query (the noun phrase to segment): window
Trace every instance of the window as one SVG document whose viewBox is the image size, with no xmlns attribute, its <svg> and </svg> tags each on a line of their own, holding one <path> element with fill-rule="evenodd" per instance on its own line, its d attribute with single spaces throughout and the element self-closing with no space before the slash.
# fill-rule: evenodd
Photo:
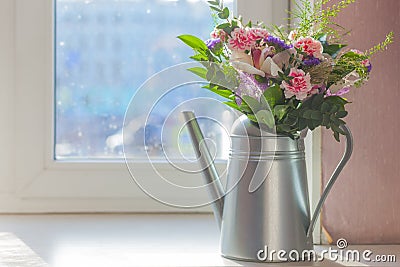
<svg viewBox="0 0 400 267">
<path fill-rule="evenodd" d="M 1 60 L 0 65 L 2 86 L 0 101 L 0 119 L 3 124 L 3 129 L 0 133 L 0 141 L 2 145 L 0 152 L 0 207 L 3 212 L 73 212 L 136 211 L 155 212 L 164 211 L 185 212 L 185 209 L 174 209 L 159 203 L 150 198 L 138 188 L 132 180 L 123 162 L 104 160 L 110 155 L 118 155 L 118 150 L 100 154 L 74 153 L 58 154 L 60 160 L 55 160 L 55 136 L 57 132 L 54 126 L 56 116 L 54 112 L 55 94 L 55 85 L 62 85 L 54 72 L 54 54 L 63 50 L 57 50 L 53 33 L 55 32 L 53 21 L 54 7 L 51 0 L 2 0 L 0 4 L 0 24 L 4 37 L 0 45 Z M 259 18 L 267 23 L 274 21 L 285 23 L 276 19 L 284 17 L 288 5 L 286 1 L 266 0 L 254 0 L 250 6 L 246 0 L 236 0 L 237 9 L 244 17 Z M 117 70 L 122 70 L 119 60 L 112 61 L 112 68 L 106 68 L 105 63 L 100 62 L 102 67 L 91 69 L 94 73 L 108 73 L 108 79 L 119 80 L 118 76 L 129 75 Z M 78 34 L 75 43 L 85 45 L 106 45 L 110 47 L 118 47 L 124 44 L 116 39 L 101 44 L 101 38 L 86 43 Z M 207 194 L 179 194 L 173 191 L 164 191 L 168 198 L 206 200 Z M 184 174 L 166 168 L 164 172 L 178 179 L 187 180 Z M 147 166 L 138 166 L 138 170 L 145 176 L 150 174 Z M 312 168 L 317 170 L 314 175 L 318 179 L 309 179 L 319 183 L 318 160 Z M 71 60 L 65 64 L 76 64 L 77 54 L 71 53 Z M 319 195 L 319 184 L 313 184 L 313 195 Z M 114 14 L 108 18 L 118 25 L 120 19 Z M 175 3 L 186 2 L 187 5 L 200 5 L 202 1 L 190 3 L 185 0 L 180 0 Z M 118 132 L 118 128 L 110 127 L 109 135 Z M 60 90 L 62 102 L 69 98 L 64 95 L 65 91 Z M 193 29 L 184 29 L 183 32 L 197 34 Z M 192 181 L 197 185 L 202 180 L 199 176 Z M 318 155 L 319 143 L 315 143 L 314 152 Z M 65 155 L 79 160 L 65 160 Z M 79 137 L 79 131 L 74 129 L 75 137 Z M 80 67 L 84 70 L 90 66 L 85 64 Z M 99 150 L 104 153 L 104 142 Z M 134 4 L 140 0 L 129 0 Z M 140 2 L 153 3 L 157 1 L 144 1 Z M 132 78 L 128 83 L 138 81 Z M 58 45 L 62 40 L 57 36 Z M 59 143 L 64 144 L 64 136 Z M 125 92 L 121 89 L 123 100 Z M 201 207 L 200 211 L 209 209 Z M 99 0 L 87 2 L 102 2 Z M 133 71 L 129 68 L 124 70 Z"/>
<path fill-rule="evenodd" d="M 183 45 L 175 36 L 186 33 L 207 38 L 213 27 L 211 15 L 206 1 L 184 0 L 177 1 L 163 0 L 122 0 L 117 1 L 103 0 L 84 1 L 68 0 L 55 0 L 55 113 L 55 160 L 123 159 L 121 131 L 125 112 L 132 96 L 140 85 L 157 72 L 180 63 L 189 61 L 192 51 Z M 130 133 L 133 139 L 130 146 L 137 158 L 146 157 L 142 140 L 146 145 L 147 153 L 154 157 L 163 158 L 163 153 L 167 152 L 173 157 L 178 157 L 178 150 L 185 151 L 190 158 L 192 149 L 189 138 L 184 133 L 180 135 L 180 142 L 171 142 L 179 131 L 177 119 L 168 122 L 168 127 L 162 128 L 170 111 L 179 104 L 194 97 L 211 96 L 203 90 L 199 90 L 200 86 L 183 86 L 166 95 L 158 104 L 150 115 L 150 120 L 146 126 L 139 119 L 148 114 L 140 114 L 142 107 L 135 107 L 136 113 L 131 123 L 140 124 Z M 211 130 L 208 135 L 216 141 L 224 133 L 221 128 L 203 120 Z M 161 134 L 163 129 L 166 136 L 162 138 L 167 144 L 162 145 Z M 147 94 L 157 94 L 157 90 L 149 90 Z M 224 1 L 228 6 L 232 6 L 232 1 Z"/>
</svg>

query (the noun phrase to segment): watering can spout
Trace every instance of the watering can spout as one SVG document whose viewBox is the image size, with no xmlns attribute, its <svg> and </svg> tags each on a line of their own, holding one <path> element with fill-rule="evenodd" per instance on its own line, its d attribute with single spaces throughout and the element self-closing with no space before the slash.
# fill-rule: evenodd
<svg viewBox="0 0 400 267">
<path fill-rule="evenodd" d="M 205 181 L 209 189 L 209 196 L 212 201 L 212 207 L 215 218 L 218 225 L 221 230 L 222 217 L 224 202 L 224 190 L 222 185 L 219 179 L 219 176 L 215 166 L 210 152 L 205 142 L 204 141 L 204 137 L 196 119 L 194 112 L 190 111 L 182 111 L 192 141 L 197 158 L 200 163 Z"/>
</svg>

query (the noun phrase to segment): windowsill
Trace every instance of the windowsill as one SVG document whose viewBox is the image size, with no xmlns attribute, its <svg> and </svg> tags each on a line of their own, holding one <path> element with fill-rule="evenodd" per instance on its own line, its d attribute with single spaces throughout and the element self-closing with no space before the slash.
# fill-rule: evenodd
<svg viewBox="0 0 400 267">
<path fill-rule="evenodd" d="M 42 258 L 46 262 L 55 267 L 72 267 L 111 266 L 115 267 L 126 266 L 258 266 L 261 265 L 224 259 L 219 254 L 219 232 L 212 216 L 196 214 L 188 215 L 148 215 L 144 214 L 130 215 L 113 215 L 0 215 L 0 226 L 1 232 L 11 232 L 17 236 Z M 395 254 L 400 252 L 399 246 L 384 247 L 380 246 L 374 246 L 380 253 Z M 316 263 L 312 266 L 344 266 L 324 259 L 324 262 Z M 305 264 L 291 263 L 290 266 L 297 266 Z M 320 250 L 323 246 L 317 246 L 316 251 Z M 363 263 L 357 266 L 368 266 Z M 272 264 L 266 266 L 277 266 Z"/>
</svg>

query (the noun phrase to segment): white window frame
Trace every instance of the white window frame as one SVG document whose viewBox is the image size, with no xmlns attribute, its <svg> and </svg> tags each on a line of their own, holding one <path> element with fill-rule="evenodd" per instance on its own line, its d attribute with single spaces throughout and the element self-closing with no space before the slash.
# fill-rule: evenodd
<svg viewBox="0 0 400 267">
<path fill-rule="evenodd" d="M 123 162 L 58 162 L 53 159 L 54 123 L 53 101 L 54 93 L 53 75 L 54 71 L 53 0 L 1 0 L 0 5 L 0 28 L 4 38 L 0 45 L 0 55 L 3 60 L 0 64 L 0 81 L 2 85 L 0 101 L 0 120 L 4 127 L 0 134 L 0 208 L 0 212 L 168 212 L 185 212 L 189 210 L 172 208 L 153 200 L 140 190 L 132 180 Z M 245 18 L 259 19 L 269 23 L 284 16 L 275 10 L 288 7 L 288 1 L 264 0 L 252 0 L 251 5 L 245 0 L 237 0 L 235 11 Z M 320 164 L 320 132 L 314 132 L 307 142 L 308 157 L 314 159 L 308 161 L 311 203 L 315 204 L 319 196 L 321 171 Z M 194 211 L 210 211 L 207 206 Z M 143 167 L 143 175 L 149 172 Z M 178 196 L 183 199 L 193 196 Z M 319 230 L 317 236 L 319 242 Z"/>
</svg>

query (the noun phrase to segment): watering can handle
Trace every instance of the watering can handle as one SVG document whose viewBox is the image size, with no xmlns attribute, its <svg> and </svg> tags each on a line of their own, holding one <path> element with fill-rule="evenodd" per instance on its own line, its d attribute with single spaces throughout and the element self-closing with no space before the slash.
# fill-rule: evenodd
<svg viewBox="0 0 400 267">
<path fill-rule="evenodd" d="M 309 227 L 307 233 L 307 237 L 310 237 L 312 234 L 318 217 L 320 213 L 322 207 L 329 193 L 337 179 L 339 175 L 350 158 L 353 150 L 353 138 L 350 130 L 347 125 L 343 125 L 339 127 L 345 132 L 346 140 L 346 147 L 345 152 L 341 160 L 338 165 L 334 171 L 325 188 L 316 207 Z"/>
</svg>

